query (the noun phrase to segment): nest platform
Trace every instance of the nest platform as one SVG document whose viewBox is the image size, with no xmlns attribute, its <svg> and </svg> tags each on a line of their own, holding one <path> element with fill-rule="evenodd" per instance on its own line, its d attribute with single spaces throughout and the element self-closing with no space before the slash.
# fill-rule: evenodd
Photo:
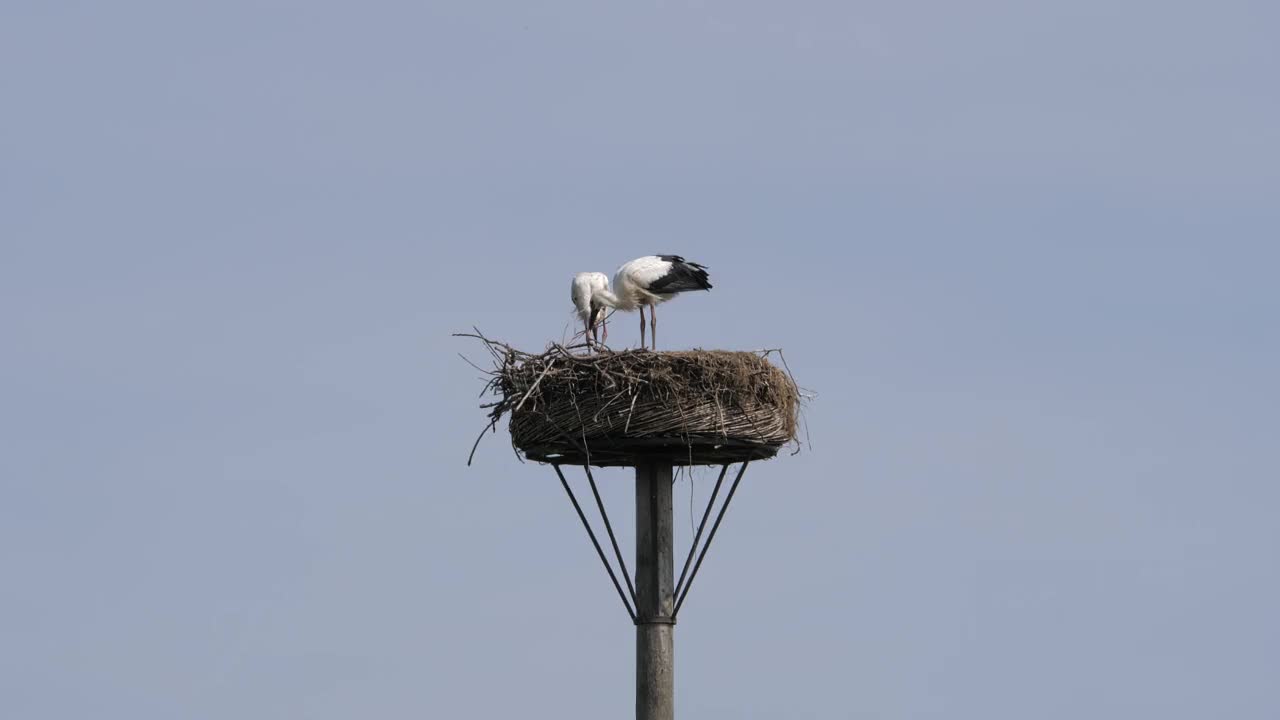
<svg viewBox="0 0 1280 720">
<path fill-rule="evenodd" d="M 711 465 L 771 458 L 795 438 L 800 391 L 789 374 L 769 361 L 770 351 L 753 352 L 706 350 L 659 352 L 637 350 L 582 353 L 558 345 L 536 356 L 485 340 L 496 361 L 489 388 L 499 399 L 489 405 L 492 428 L 508 413 L 512 444 L 526 458 L 535 462 L 604 466 L 630 466 L 651 462 L 668 462 L 674 465 Z"/>
</svg>

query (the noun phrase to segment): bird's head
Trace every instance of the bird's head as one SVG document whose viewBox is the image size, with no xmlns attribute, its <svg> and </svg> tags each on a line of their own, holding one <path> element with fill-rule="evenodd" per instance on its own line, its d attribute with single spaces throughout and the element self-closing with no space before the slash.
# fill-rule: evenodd
<svg viewBox="0 0 1280 720">
<path fill-rule="evenodd" d="M 602 327 L 603 331 L 603 336 L 607 341 L 607 323 L 605 322 L 609 309 L 603 305 L 596 303 L 592 303 L 592 315 L 590 323 L 592 329 L 598 327 Z"/>
</svg>

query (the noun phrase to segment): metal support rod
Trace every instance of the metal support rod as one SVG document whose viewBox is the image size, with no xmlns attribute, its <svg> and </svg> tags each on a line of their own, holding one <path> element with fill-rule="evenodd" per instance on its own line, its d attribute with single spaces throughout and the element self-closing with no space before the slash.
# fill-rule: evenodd
<svg viewBox="0 0 1280 720">
<path fill-rule="evenodd" d="M 637 592 L 636 697 L 636 720 L 674 720 L 674 655 L 673 638 L 674 624 L 672 463 L 659 461 L 636 465 L 636 581 Z"/>
<path fill-rule="evenodd" d="M 632 605 L 636 606 L 637 602 L 635 589 L 624 560 L 596 484 L 588 465 L 583 464 L 584 469 L 613 549 L 622 575 L 630 594 Z"/>
<path fill-rule="evenodd" d="M 695 535 L 690 545 L 688 554 L 679 578 L 675 586 L 674 595 L 679 597 L 688 571 L 703 533 L 712 508 L 717 497 L 729 465 L 723 465 Z"/>
<path fill-rule="evenodd" d="M 587 531 L 593 545 L 600 559 L 604 565 L 622 602 L 634 624 L 637 619 L 636 613 L 632 608 L 619 582 L 600 545 L 575 496 L 560 469 L 560 465 L 556 464 L 553 467 L 572 503 L 584 527 Z"/>
<path fill-rule="evenodd" d="M 693 582 L 720 525 L 731 501 L 742 478 L 749 461 L 744 461 L 739 470 L 713 525 L 706 542 L 701 551 L 686 585 L 684 587 L 682 593 L 679 597 L 671 614 L 673 621 L 677 616 L 679 610 L 688 594 Z"/>
</svg>

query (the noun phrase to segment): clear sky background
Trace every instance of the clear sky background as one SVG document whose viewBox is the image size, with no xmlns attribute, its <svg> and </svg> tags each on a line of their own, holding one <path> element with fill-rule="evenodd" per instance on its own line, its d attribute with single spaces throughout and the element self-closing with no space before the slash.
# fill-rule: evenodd
<svg viewBox="0 0 1280 720">
<path fill-rule="evenodd" d="M 551 470 L 515 459 L 504 430 L 482 443 L 474 468 L 463 463 L 482 422 L 477 374 L 457 356 L 479 349 L 448 334 L 473 326 L 531 350 L 565 335 L 570 274 L 661 251 L 709 264 L 716 289 L 663 307 L 663 347 L 783 348 L 800 382 L 820 394 L 806 412 L 812 447 L 751 468 L 681 616 L 677 634 L 677 712 L 687 718 L 1272 719 L 1280 716 L 1280 460 L 1278 456 L 1280 265 L 1280 10 L 1271 2 L 631 2 L 627 3 L 11 2 L 0 8 L 0 717 L 20 719 L 629 717 L 633 700 L 633 631 Z M 715 476 L 704 469 L 675 487 L 678 548 Z M 630 490 L 625 472 L 601 477 L 630 554 Z M 636 342 L 632 315 L 613 325 L 611 341 Z"/>
</svg>

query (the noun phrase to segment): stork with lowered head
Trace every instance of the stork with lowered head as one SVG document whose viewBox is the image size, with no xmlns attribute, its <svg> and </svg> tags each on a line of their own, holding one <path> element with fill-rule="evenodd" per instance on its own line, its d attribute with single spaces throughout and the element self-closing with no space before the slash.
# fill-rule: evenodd
<svg viewBox="0 0 1280 720">
<path fill-rule="evenodd" d="M 602 304 L 592 301 L 596 291 L 608 290 L 609 278 L 602 272 L 581 272 L 574 275 L 571 285 L 571 299 L 579 317 L 584 325 L 584 336 L 588 346 L 600 343 L 599 329 L 603 328 L 604 340 L 607 343 L 607 323 L 604 322 L 606 310 Z"/>
</svg>

